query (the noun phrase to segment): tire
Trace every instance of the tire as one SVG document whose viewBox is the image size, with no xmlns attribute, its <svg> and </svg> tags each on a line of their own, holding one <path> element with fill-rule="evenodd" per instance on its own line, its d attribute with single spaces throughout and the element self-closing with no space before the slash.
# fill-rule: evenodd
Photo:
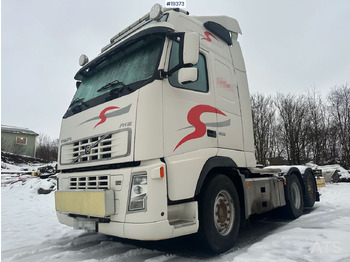
<svg viewBox="0 0 350 262">
<path fill-rule="evenodd" d="M 199 203 L 199 220 L 200 224 L 199 231 L 199 235 L 207 248 L 214 253 L 222 253 L 232 248 L 236 240 L 239 230 L 241 217 L 240 216 L 240 204 L 238 194 L 232 181 L 226 175 L 216 175 L 206 183 L 201 193 Z"/>
<path fill-rule="evenodd" d="M 304 207 L 308 207 L 309 208 L 313 207 L 316 200 L 317 188 L 316 181 L 312 172 L 312 171 L 307 170 L 303 176 L 303 181 L 305 189 L 304 200 Z"/>
<path fill-rule="evenodd" d="M 287 195 L 287 199 L 285 209 L 288 218 L 293 219 L 295 219 L 299 217 L 303 214 L 303 192 L 301 184 L 296 174 L 291 174 L 287 179 L 286 191 Z"/>
</svg>

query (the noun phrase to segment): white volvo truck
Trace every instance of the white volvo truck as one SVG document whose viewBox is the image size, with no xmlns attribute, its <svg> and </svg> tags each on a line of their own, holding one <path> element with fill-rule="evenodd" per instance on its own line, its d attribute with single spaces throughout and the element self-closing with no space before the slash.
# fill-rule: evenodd
<svg viewBox="0 0 350 262">
<path fill-rule="evenodd" d="M 124 238 L 143 240 L 157 240 L 171 238 L 199 232 L 205 245 L 217 253 L 230 249 L 235 242 L 241 222 L 252 215 L 261 213 L 280 207 L 293 219 L 302 215 L 304 207 L 312 207 L 319 197 L 312 169 L 302 167 L 256 168 L 250 100 L 245 66 L 240 46 L 237 40 L 241 30 L 236 20 L 225 16 L 190 16 L 188 12 L 180 9 L 164 9 L 157 3 L 149 13 L 111 39 L 98 56 L 91 61 L 83 54 L 79 61 L 82 68 L 76 73 L 77 90 L 62 121 L 59 143 L 58 188 L 55 194 L 56 210 L 59 221 L 64 224 Z"/>
</svg>

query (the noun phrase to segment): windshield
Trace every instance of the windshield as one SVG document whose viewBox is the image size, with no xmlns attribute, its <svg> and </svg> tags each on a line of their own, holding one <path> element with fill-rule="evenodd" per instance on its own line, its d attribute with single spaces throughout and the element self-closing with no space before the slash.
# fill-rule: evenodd
<svg viewBox="0 0 350 262">
<path fill-rule="evenodd" d="M 135 42 L 120 50 L 112 56 L 108 57 L 100 64 L 91 70 L 86 72 L 73 98 L 65 117 L 72 115 L 86 109 L 118 97 L 129 94 L 144 85 L 150 80 L 153 80 L 159 61 L 164 41 L 164 36 L 152 36 Z"/>
</svg>

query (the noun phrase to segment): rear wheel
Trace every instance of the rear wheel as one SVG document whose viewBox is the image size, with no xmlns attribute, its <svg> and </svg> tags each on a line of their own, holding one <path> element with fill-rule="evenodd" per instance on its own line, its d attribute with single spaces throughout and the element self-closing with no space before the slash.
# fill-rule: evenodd
<svg viewBox="0 0 350 262">
<path fill-rule="evenodd" d="M 221 253 L 230 249 L 234 244 L 238 234 L 240 222 L 240 207 L 238 194 L 232 181 L 226 175 L 217 175 L 205 185 L 201 194 L 199 205 L 200 234 L 204 243 L 209 249 L 215 253 Z"/>
<path fill-rule="evenodd" d="M 287 198 L 286 205 L 285 209 L 288 217 L 292 219 L 295 219 L 299 217 L 303 214 L 303 193 L 302 189 L 301 184 L 298 178 L 295 174 L 291 174 L 287 180 L 287 184 L 286 188 L 287 192 Z"/>
<path fill-rule="evenodd" d="M 316 181 L 312 172 L 311 171 L 309 172 L 305 172 L 305 174 L 303 176 L 303 180 L 305 188 L 304 202 L 304 206 L 307 207 L 313 207 L 316 200 L 317 187 L 316 182 Z"/>
</svg>

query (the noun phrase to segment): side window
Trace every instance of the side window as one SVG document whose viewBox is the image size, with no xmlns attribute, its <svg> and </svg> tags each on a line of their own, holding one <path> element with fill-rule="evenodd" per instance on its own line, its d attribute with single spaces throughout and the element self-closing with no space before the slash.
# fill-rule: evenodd
<svg viewBox="0 0 350 262">
<path fill-rule="evenodd" d="M 169 81 L 172 86 L 181 88 L 191 90 L 202 92 L 208 92 L 208 84 L 207 75 L 206 60 L 204 55 L 203 54 L 199 54 L 199 59 L 198 63 L 194 66 L 198 69 L 198 77 L 197 81 L 188 83 L 182 84 L 178 82 L 178 71 L 174 72 L 169 78 Z M 174 66 L 178 65 L 179 61 L 179 43 L 173 41 L 169 64 L 169 69 L 173 68 Z"/>
</svg>

